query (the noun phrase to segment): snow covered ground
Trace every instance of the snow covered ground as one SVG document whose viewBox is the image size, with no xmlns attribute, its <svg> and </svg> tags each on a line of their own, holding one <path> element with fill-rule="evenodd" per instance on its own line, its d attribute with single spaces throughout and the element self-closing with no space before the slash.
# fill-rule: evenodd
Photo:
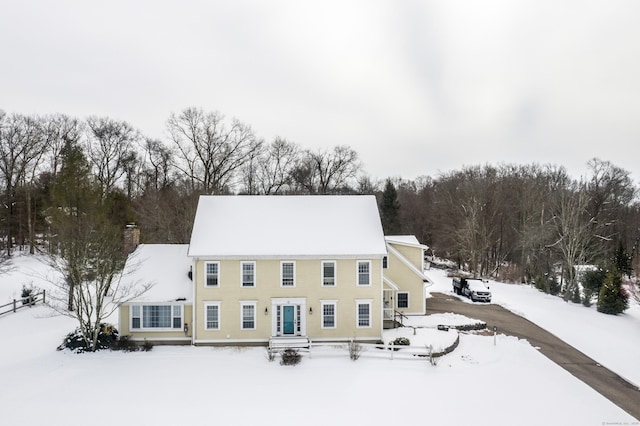
<svg viewBox="0 0 640 426">
<path fill-rule="evenodd" d="M 344 350 L 325 351 L 304 360 L 296 367 L 287 367 L 267 361 L 265 348 L 159 347 L 147 353 L 102 352 L 81 355 L 54 350 L 64 335 L 76 326 L 72 319 L 51 315 L 46 307 L 38 306 L 0 317 L 0 417 L 2 424 L 84 425 L 143 424 L 172 425 L 178 424 L 271 425 L 292 423 L 354 425 L 409 424 L 466 425 L 576 425 L 637 424 L 636 420 L 539 353 L 525 341 L 499 335 L 495 347 L 493 337 L 461 334 L 459 347 L 433 366 L 424 360 L 389 359 L 369 356 L 366 352 L 358 361 L 351 361 Z M 492 285 L 495 300 L 506 304 L 534 321 L 537 309 L 558 322 L 570 316 L 566 311 L 575 307 L 554 301 L 525 287 Z M 27 269 L 37 269 L 31 258 L 18 259 L 19 268 L 0 276 L 0 305 L 19 291 Z M 441 338 L 433 328 L 405 329 L 413 345 Z M 458 324 L 472 320 L 451 314 L 434 318 L 416 318 L 413 325 L 431 327 L 446 320 Z M 580 327 L 595 341 L 603 338 L 597 316 Z M 446 293 L 444 274 L 431 270 L 429 274 Z M 636 314 L 628 314 L 619 321 L 638 321 Z M 616 333 L 616 345 L 629 335 Z"/>
<path fill-rule="evenodd" d="M 489 285 L 492 292 L 492 302 L 500 305 L 513 312 L 526 318 L 555 335 L 634 384 L 640 387 L 640 364 L 638 357 L 640 346 L 640 305 L 630 302 L 630 308 L 620 315 L 607 315 L 597 312 L 595 305 L 589 308 L 569 302 L 564 302 L 561 298 L 543 293 L 531 286 L 499 283 L 490 280 Z M 453 295 L 451 281 L 443 270 L 433 269 L 426 272 L 428 276 L 434 283 L 427 291 Z M 461 297 L 461 299 L 471 303 L 468 298 Z"/>
</svg>

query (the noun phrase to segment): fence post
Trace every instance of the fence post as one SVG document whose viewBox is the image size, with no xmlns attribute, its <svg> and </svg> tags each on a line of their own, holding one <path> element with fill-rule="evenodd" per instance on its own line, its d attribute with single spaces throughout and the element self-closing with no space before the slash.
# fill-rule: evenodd
<svg viewBox="0 0 640 426">
<path fill-rule="evenodd" d="M 393 360 L 394 358 L 394 343 L 392 340 L 391 345 L 391 354 L 390 359 Z"/>
<path fill-rule="evenodd" d="M 16 311 L 16 299 L 13 299 L 13 313 L 17 312 Z"/>
<path fill-rule="evenodd" d="M 42 293 L 42 304 L 45 304 L 46 302 L 46 290 L 43 290 Z"/>
</svg>

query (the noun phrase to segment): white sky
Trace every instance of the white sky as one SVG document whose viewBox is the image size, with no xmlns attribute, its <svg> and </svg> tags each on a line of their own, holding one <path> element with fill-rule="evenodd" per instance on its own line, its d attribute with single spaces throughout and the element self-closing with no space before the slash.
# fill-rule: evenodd
<svg viewBox="0 0 640 426">
<path fill-rule="evenodd" d="M 365 169 L 373 178 L 431 176 L 467 165 L 540 162 L 564 165 L 575 176 L 585 173 L 587 160 L 595 156 L 630 171 L 635 181 L 640 182 L 640 33 L 638 1 L 391 1 L 159 1 L 55 1 L 0 0 L 0 108 L 8 112 L 45 114 L 59 112 L 77 116 L 104 115 L 127 121 L 149 136 L 166 139 L 165 122 L 169 115 L 191 105 L 218 111 L 251 125 L 259 136 L 269 141 L 277 134 L 310 149 L 347 144 L 359 153 Z"/>
</svg>

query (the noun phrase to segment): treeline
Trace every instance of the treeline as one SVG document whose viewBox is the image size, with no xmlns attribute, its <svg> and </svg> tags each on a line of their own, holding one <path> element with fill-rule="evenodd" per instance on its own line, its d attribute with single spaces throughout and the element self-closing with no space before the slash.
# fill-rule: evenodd
<svg viewBox="0 0 640 426">
<path fill-rule="evenodd" d="M 71 153 L 81 153 L 89 169 L 89 180 L 96 185 L 112 221 L 121 223 L 136 222 L 140 225 L 143 241 L 151 243 L 184 243 L 189 241 L 198 196 L 202 194 L 329 194 L 353 192 L 352 184 L 360 175 L 361 166 L 356 152 L 347 146 L 336 146 L 331 149 L 312 151 L 279 137 L 269 142 L 259 138 L 249 126 L 235 119 L 228 119 L 218 112 L 207 112 L 197 108 L 188 108 L 177 114 L 171 114 L 166 123 L 168 140 L 159 140 L 147 137 L 126 122 L 106 117 L 90 117 L 82 119 L 65 115 L 33 116 L 0 112 L 0 185 L 3 205 L 0 209 L 0 240 L 4 254 L 10 255 L 14 245 L 33 247 L 50 233 L 49 222 L 53 209 L 66 208 L 54 200 L 53 187 L 77 185 L 60 174 Z M 365 191 L 370 194 L 374 188 L 364 179 Z"/>
<path fill-rule="evenodd" d="M 628 172 L 598 158 L 589 162 L 590 175 L 580 180 L 572 179 L 562 167 L 531 164 L 469 167 L 434 177 L 423 177 L 410 181 L 398 178 L 376 181 L 366 176 L 356 152 L 346 145 L 313 151 L 280 137 L 265 142 L 246 123 L 197 108 L 188 108 L 166 119 L 167 140 L 148 138 L 126 122 L 106 117 L 75 118 L 65 115 L 33 116 L 0 112 L 0 185 L 3 203 L 0 209 L 0 243 L 6 256 L 17 245 L 28 247 L 45 246 L 56 234 L 51 221 L 59 212 L 77 211 L 79 204 L 70 200 L 81 195 L 81 181 L 89 185 L 112 224 L 138 223 L 144 243 L 188 243 L 199 194 L 376 194 L 379 199 L 386 234 L 413 233 L 438 256 L 451 259 L 475 274 L 517 281 L 533 282 L 550 293 L 561 284 L 554 281 L 560 269 L 567 294 L 575 291 L 575 265 L 604 263 L 621 250 L 628 259 L 637 259 L 640 217 L 635 188 Z"/>
<path fill-rule="evenodd" d="M 565 298 L 580 299 L 576 282 L 577 266 L 586 264 L 599 265 L 608 270 L 612 265 L 628 274 L 637 254 L 640 237 L 640 207 L 636 199 L 637 191 L 628 172 L 606 161 L 594 159 L 588 162 L 589 175 L 579 180 L 572 179 L 563 167 L 532 165 L 476 166 L 450 172 L 434 178 L 427 177 L 412 181 L 396 180 L 393 190 L 397 189 L 399 232 L 411 232 L 431 248 L 435 256 L 454 260 L 460 266 L 480 276 L 489 276 L 516 282 L 534 283 L 544 291 L 555 294 L 561 291 Z"/>
</svg>

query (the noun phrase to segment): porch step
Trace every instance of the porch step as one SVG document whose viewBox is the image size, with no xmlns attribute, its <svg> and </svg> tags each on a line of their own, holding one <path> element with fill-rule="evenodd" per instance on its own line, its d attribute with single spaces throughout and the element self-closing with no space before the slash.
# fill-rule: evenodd
<svg viewBox="0 0 640 426">
<path fill-rule="evenodd" d="M 310 345 L 309 339 L 305 337 L 272 337 L 269 341 L 269 348 L 275 350 L 281 350 L 289 348 L 300 349 L 309 349 Z"/>
<path fill-rule="evenodd" d="M 389 320 L 385 319 L 383 322 L 383 329 L 392 329 L 402 327 L 402 324 L 397 321 L 393 320 Z"/>
</svg>

